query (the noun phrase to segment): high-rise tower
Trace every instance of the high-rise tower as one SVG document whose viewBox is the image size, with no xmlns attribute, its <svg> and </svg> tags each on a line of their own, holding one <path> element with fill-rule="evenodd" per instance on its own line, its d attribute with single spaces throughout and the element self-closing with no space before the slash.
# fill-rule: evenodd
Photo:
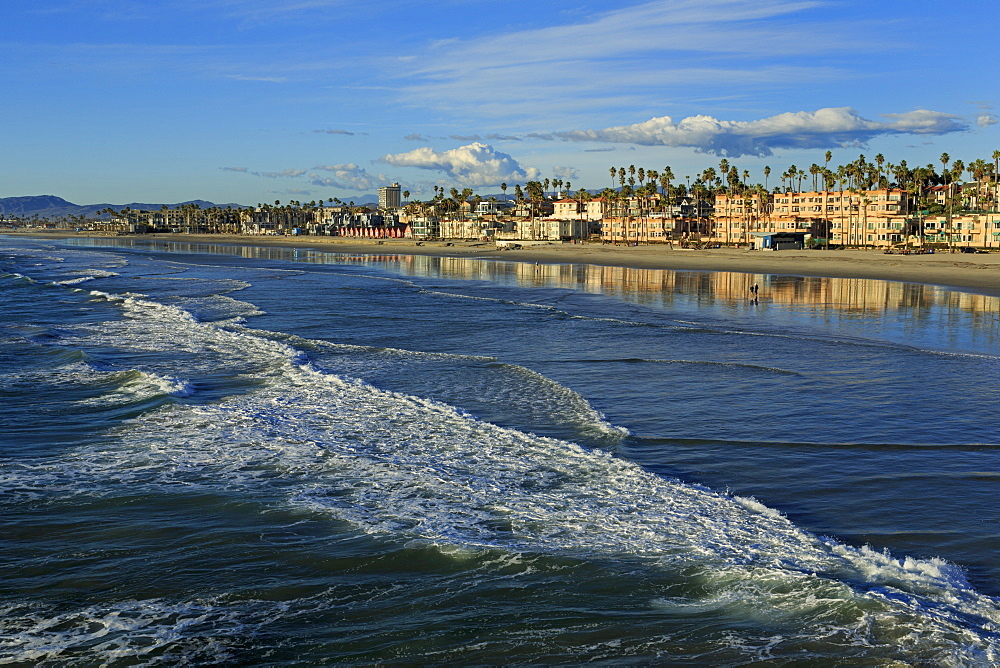
<svg viewBox="0 0 1000 668">
<path fill-rule="evenodd" d="M 399 183 L 394 183 L 389 186 L 383 186 L 378 189 L 378 205 L 380 209 L 389 210 L 399 209 L 401 206 L 401 188 Z"/>
</svg>

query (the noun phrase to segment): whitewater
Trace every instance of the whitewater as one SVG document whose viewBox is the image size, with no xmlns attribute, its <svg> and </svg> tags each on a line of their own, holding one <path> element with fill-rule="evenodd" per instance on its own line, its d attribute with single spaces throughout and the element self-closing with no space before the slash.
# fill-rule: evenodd
<svg viewBox="0 0 1000 668">
<path fill-rule="evenodd" d="M 782 277 L 746 277 L 769 287 L 772 301 L 753 305 L 704 279 L 699 290 L 664 290 L 664 276 L 645 275 L 633 291 L 601 290 L 577 273 L 458 258 L 344 258 L 329 253 L 169 245 L 4 240 L 0 253 L 2 435 L 0 452 L 5 558 L 0 570 L 0 663 L 34 665 L 154 665 L 179 663 L 680 663 L 733 665 L 754 662 L 993 665 L 1000 655 L 1000 581 L 993 551 L 999 519 L 990 501 L 1000 474 L 995 413 L 999 371 L 997 305 L 932 287 L 897 309 L 885 308 L 887 285 L 866 281 L 883 308 L 780 300 Z"/>
</svg>

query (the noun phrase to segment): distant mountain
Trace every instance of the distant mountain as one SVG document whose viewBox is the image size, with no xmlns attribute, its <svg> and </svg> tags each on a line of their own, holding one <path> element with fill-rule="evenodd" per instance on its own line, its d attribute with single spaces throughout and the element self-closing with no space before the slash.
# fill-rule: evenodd
<svg viewBox="0 0 1000 668">
<path fill-rule="evenodd" d="M 99 211 L 109 208 L 119 211 L 127 207 L 133 210 L 157 210 L 165 206 L 160 203 L 97 204 L 77 205 L 54 195 L 42 195 L 0 198 L 0 218 L 11 216 L 32 216 L 37 215 L 41 218 L 59 218 L 73 215 L 90 217 L 97 216 Z M 192 200 L 186 202 L 167 204 L 167 208 L 177 208 L 185 204 L 196 204 L 203 209 L 216 206 L 237 208 L 244 205 L 230 203 L 219 205 L 203 200 Z"/>
</svg>

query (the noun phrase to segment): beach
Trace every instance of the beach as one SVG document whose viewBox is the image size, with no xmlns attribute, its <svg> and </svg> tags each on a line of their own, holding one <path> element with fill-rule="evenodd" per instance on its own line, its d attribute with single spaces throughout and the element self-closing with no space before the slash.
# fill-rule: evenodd
<svg viewBox="0 0 1000 668">
<path fill-rule="evenodd" d="M 763 251 L 735 248 L 689 250 L 663 245 L 624 246 L 600 243 L 555 243 L 511 249 L 498 249 L 492 242 L 384 240 L 310 236 L 260 236 L 177 234 L 152 234 L 132 237 L 137 239 L 200 243 L 213 243 L 276 247 L 307 247 L 345 253 L 471 256 L 525 262 L 568 264 L 587 264 L 652 269 L 716 271 L 839 278 L 865 278 L 936 285 L 1000 297 L 1000 253 L 976 253 L 944 252 L 910 255 L 886 254 L 881 250 L 801 250 Z M 37 231 L 29 235 L 44 238 L 84 238 L 91 235 L 61 231 Z"/>
</svg>

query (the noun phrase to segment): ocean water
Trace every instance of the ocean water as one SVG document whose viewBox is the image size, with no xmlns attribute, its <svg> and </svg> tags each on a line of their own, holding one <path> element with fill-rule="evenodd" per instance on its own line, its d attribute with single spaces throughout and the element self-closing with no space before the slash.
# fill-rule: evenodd
<svg viewBox="0 0 1000 668">
<path fill-rule="evenodd" d="M 993 665 L 1000 661 L 1000 299 L 930 286 L 873 281 L 515 263 L 509 253 L 492 258 L 340 255 L 322 251 L 111 239 L 52 241 L 3 238 L 0 252 L 0 664 L 46 666 L 557 663 L 739 665 L 761 661 L 800 665 Z"/>
</svg>

